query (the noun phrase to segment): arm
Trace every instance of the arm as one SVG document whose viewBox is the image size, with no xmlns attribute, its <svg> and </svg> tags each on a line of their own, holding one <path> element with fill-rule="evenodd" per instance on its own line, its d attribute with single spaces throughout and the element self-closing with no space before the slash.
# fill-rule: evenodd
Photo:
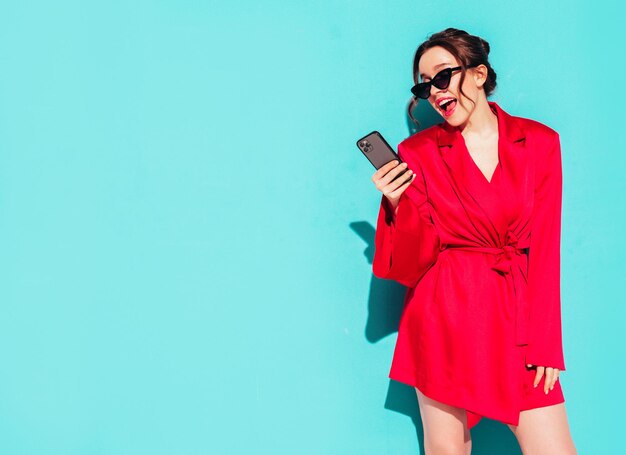
<svg viewBox="0 0 626 455">
<path fill-rule="evenodd" d="M 562 340 L 560 282 L 560 254 L 562 191 L 562 165 L 560 139 L 557 133 L 546 156 L 537 158 L 536 168 L 535 189 L 529 256 L 528 276 L 530 315 L 530 337 L 526 362 L 535 365 L 551 367 L 565 370 Z"/>
<path fill-rule="evenodd" d="M 427 200 L 425 184 L 421 169 L 417 163 L 404 159 L 401 144 L 398 148 L 398 153 L 402 160 L 407 162 L 416 175 L 414 182 L 401 195 L 395 212 L 385 195 L 382 196 L 378 217 L 375 239 L 375 252 L 373 262 L 373 272 L 376 277 L 394 280 L 408 287 L 414 287 L 421 277 L 436 260 L 439 250 L 439 238 L 430 217 Z M 413 186 L 412 198 L 407 195 Z"/>
</svg>

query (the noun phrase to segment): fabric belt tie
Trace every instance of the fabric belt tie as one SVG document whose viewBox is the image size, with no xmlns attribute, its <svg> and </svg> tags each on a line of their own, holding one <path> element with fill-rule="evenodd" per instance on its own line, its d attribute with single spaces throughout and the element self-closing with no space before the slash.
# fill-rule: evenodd
<svg viewBox="0 0 626 455">
<path fill-rule="evenodd" d="M 446 246 L 441 250 L 450 249 L 461 250 L 494 254 L 498 256 L 492 269 L 499 272 L 506 278 L 514 297 L 515 307 L 515 319 L 516 323 L 515 338 L 515 345 L 522 346 L 528 344 L 528 319 L 529 313 L 528 302 L 525 294 L 526 286 L 525 288 L 526 280 L 519 265 L 514 263 L 524 253 L 528 254 L 528 247 L 520 247 L 518 244 L 518 239 L 513 232 L 507 231 L 505 238 L 505 244 L 501 247 L 459 246 L 451 245 Z"/>
</svg>

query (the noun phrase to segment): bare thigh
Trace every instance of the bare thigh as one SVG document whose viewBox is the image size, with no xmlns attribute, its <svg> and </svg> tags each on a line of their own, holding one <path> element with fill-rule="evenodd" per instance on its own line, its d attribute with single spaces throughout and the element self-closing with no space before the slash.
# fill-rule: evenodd
<svg viewBox="0 0 626 455">
<path fill-rule="evenodd" d="M 577 451 L 571 436 L 564 402 L 559 404 L 521 411 L 518 426 L 508 425 L 516 437 L 524 455 L 541 455 L 545 454 L 576 455 Z"/>
<path fill-rule="evenodd" d="M 455 455 L 469 455 L 471 451 L 471 436 L 467 425 L 466 410 L 445 404 L 427 397 L 416 388 L 415 388 L 418 400 L 422 422 L 424 430 L 424 442 L 426 455 L 436 454 Z"/>
</svg>

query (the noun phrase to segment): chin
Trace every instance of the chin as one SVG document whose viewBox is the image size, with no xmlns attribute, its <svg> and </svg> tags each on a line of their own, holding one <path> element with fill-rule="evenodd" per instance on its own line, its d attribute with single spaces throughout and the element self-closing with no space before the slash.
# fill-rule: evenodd
<svg viewBox="0 0 626 455">
<path fill-rule="evenodd" d="M 456 110 L 451 118 L 447 118 L 435 104 L 431 103 L 435 111 L 439 114 L 442 119 L 450 125 L 455 127 L 464 124 L 469 116 L 462 106 L 457 105 Z"/>
<path fill-rule="evenodd" d="M 465 124 L 469 116 L 467 113 L 463 112 L 455 112 L 452 118 L 446 118 L 442 116 L 446 122 L 452 126 L 457 127 L 461 125 Z"/>
<path fill-rule="evenodd" d="M 444 119 L 448 124 L 452 126 L 457 127 L 462 124 L 463 124 L 464 120 L 460 119 L 455 116 L 455 118 L 453 119 Z"/>
</svg>

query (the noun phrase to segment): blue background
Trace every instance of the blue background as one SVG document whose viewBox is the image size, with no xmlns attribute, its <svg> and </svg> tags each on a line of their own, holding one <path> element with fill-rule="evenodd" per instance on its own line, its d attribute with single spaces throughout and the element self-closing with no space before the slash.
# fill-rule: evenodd
<svg viewBox="0 0 626 455">
<path fill-rule="evenodd" d="M 564 167 L 562 266 L 563 325 L 567 371 L 561 375 L 572 432 L 580 453 L 613 453 L 620 442 L 625 401 L 619 389 L 624 373 L 624 217 L 624 38 L 618 2 L 447 2 L 319 0 L 315 2 L 84 1 L 3 2 L 0 11 L 0 453 L 11 454 L 415 454 L 424 437 L 412 388 L 388 379 L 404 287 L 372 277 L 373 234 L 380 196 L 370 180 L 374 170 L 355 148 L 356 139 L 376 128 L 395 146 L 412 132 L 406 115 L 414 50 L 428 35 L 452 25 L 489 40 L 499 85 L 492 99 L 511 114 L 539 120 L 560 132 Z M 485 418 L 472 432 L 476 454 L 519 453 L 512 433 L 503 425 Z M 416 111 L 425 126 L 442 121 L 428 105 Z"/>
</svg>

